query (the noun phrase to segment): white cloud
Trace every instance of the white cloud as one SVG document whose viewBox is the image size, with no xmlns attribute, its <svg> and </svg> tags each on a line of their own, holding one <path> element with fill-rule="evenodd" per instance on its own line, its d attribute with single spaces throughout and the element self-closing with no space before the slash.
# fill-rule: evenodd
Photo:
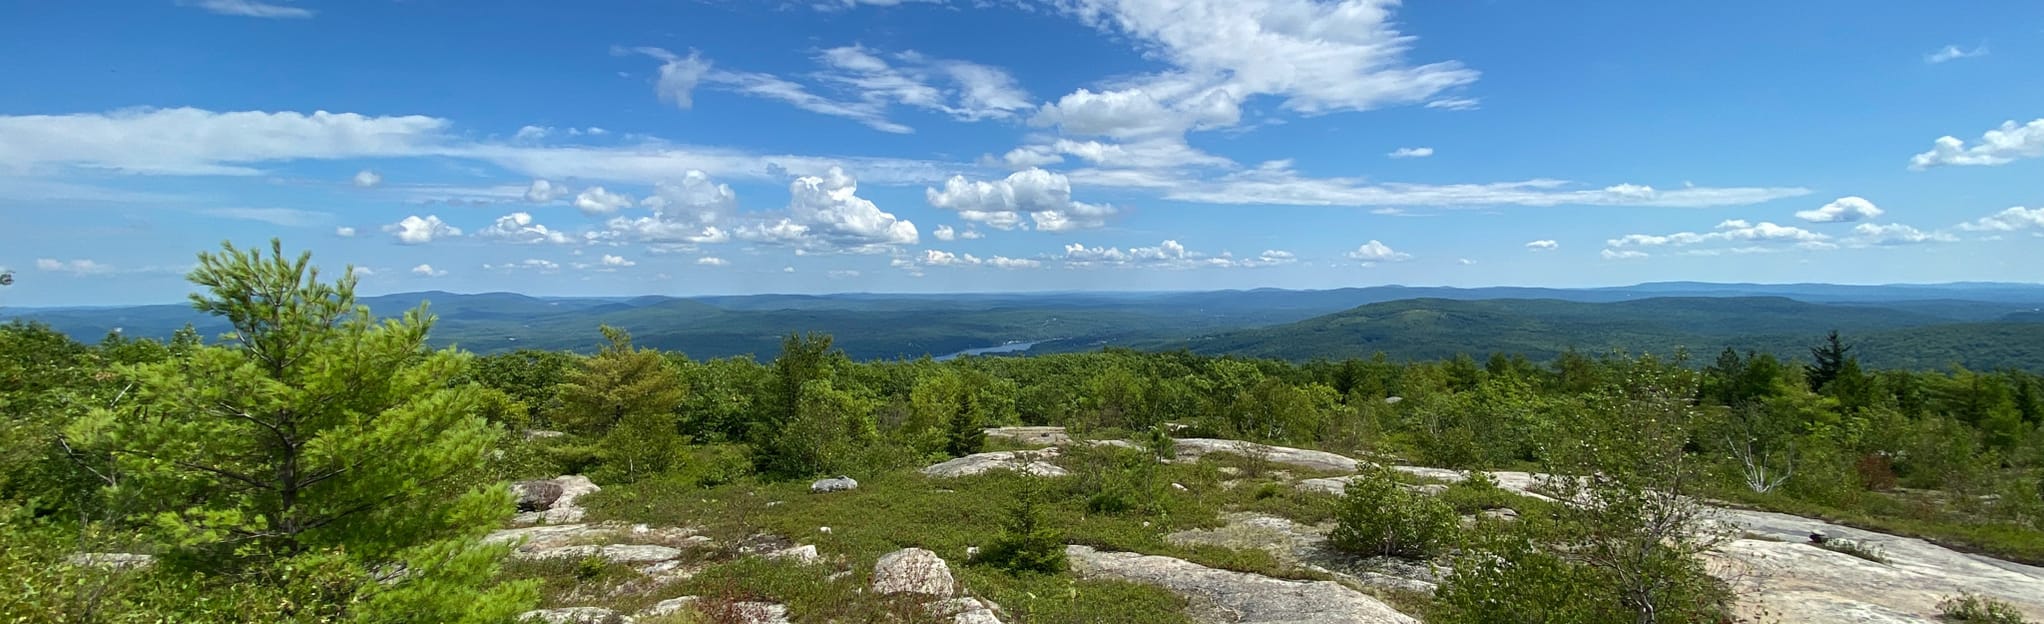
<svg viewBox="0 0 2044 624">
<path fill-rule="evenodd" d="M 257 221 L 285 227 L 302 227 L 327 223 L 333 219 L 331 214 L 318 212 L 283 208 L 214 208 L 199 210 L 201 214 L 217 217 L 242 220 Z"/>
<path fill-rule="evenodd" d="M 792 266 L 785 266 L 782 270 L 783 273 L 795 273 L 796 269 Z"/>
<path fill-rule="evenodd" d="M 384 178 L 378 173 L 372 170 L 364 169 L 359 171 L 352 178 L 352 182 L 356 187 L 363 188 L 372 188 L 380 185 Z"/>
<path fill-rule="evenodd" d="M 969 267 L 984 266 L 1010 270 L 1040 268 L 1044 263 L 1039 260 L 995 256 L 983 259 L 970 254 L 958 254 L 932 249 L 926 249 L 921 256 L 910 263 L 894 263 L 896 267 L 911 268 L 915 266 L 938 267 Z"/>
<path fill-rule="evenodd" d="M 429 264 L 419 264 L 411 269 L 411 272 L 417 275 L 427 277 L 439 277 L 447 275 L 447 271 L 435 268 Z"/>
<path fill-rule="evenodd" d="M 557 262 L 541 259 L 527 259 L 522 261 L 505 264 L 484 264 L 483 268 L 487 270 L 528 270 L 549 273 L 558 271 L 560 266 Z"/>
<path fill-rule="evenodd" d="M 683 174 L 678 182 L 659 182 L 654 192 L 639 203 L 652 211 L 652 216 L 634 218 L 618 217 L 607 221 L 602 237 L 657 243 L 709 244 L 726 242 L 731 239 L 731 232 L 714 224 L 735 220 L 738 203 L 736 194 L 728 185 L 716 183 L 702 171 L 690 170 Z"/>
<path fill-rule="evenodd" d="M 81 276 L 105 274 L 113 272 L 114 267 L 89 259 L 75 259 L 67 261 L 47 258 L 39 258 L 35 260 L 35 267 L 41 271 L 64 273 Z"/>
<path fill-rule="evenodd" d="M 1003 269 L 1031 269 L 1040 267 L 1044 264 L 1040 260 L 1011 258 L 997 255 L 986 260 L 986 265 Z"/>
<path fill-rule="evenodd" d="M 1425 107 L 1431 109 L 1454 110 L 1458 111 L 1467 110 L 1475 110 L 1480 108 L 1481 103 L 1479 98 L 1449 97 L 1426 102 Z"/>
<path fill-rule="evenodd" d="M 1680 232 L 1664 235 L 1632 234 L 1608 240 L 1606 245 L 1613 248 L 1638 247 L 1659 247 L 1664 246 L 1683 247 L 1716 242 L 1802 243 L 1808 248 L 1828 246 L 1829 236 L 1793 226 L 1783 226 L 1768 222 L 1752 223 L 1737 219 L 1723 221 L 1710 232 Z"/>
<path fill-rule="evenodd" d="M 837 167 L 820 176 L 801 176 L 789 185 L 790 200 L 786 217 L 740 228 L 735 233 L 741 238 L 760 242 L 792 245 L 807 251 L 843 251 L 857 253 L 879 253 L 894 245 L 914 244 L 920 240 L 914 223 L 882 210 L 871 201 L 857 195 L 857 181 Z"/>
<path fill-rule="evenodd" d="M 2006 164 L 2018 159 L 2044 156 L 2044 117 L 2020 126 L 2013 120 L 2006 121 L 1996 129 L 1986 131 L 1977 144 L 1969 147 L 1962 140 L 1952 136 L 1937 138 L 1932 149 L 1911 158 L 1910 169 L 1919 171 L 1937 166 L 1994 166 Z"/>
<path fill-rule="evenodd" d="M 544 225 L 535 223 L 531 214 L 524 212 L 515 212 L 499 218 L 490 226 L 474 233 L 478 237 L 530 244 L 539 243 L 567 244 L 573 242 L 572 238 L 564 232 L 553 230 Z"/>
<path fill-rule="evenodd" d="M 1984 44 L 1971 50 L 1965 50 L 1953 45 L 1947 45 L 1940 49 L 1925 56 L 1925 63 L 1937 64 L 1960 59 L 1984 56 L 1990 53 Z"/>
<path fill-rule="evenodd" d="M 1457 262 L 1461 265 L 1466 266 L 1471 266 L 1479 263 L 1475 260 L 1467 258 L 1458 258 Z"/>
<path fill-rule="evenodd" d="M 1396 159 L 1413 158 L 1423 158 L 1432 156 L 1434 153 L 1434 149 L 1430 147 L 1401 147 L 1388 154 L 1388 157 Z"/>
<path fill-rule="evenodd" d="M 631 207 L 636 201 L 628 195 L 610 192 L 600 186 L 586 188 L 576 196 L 573 202 L 574 206 L 586 214 L 594 215 L 614 213 L 624 208 Z"/>
<path fill-rule="evenodd" d="M 1524 245 L 1528 250 L 1537 252 L 1542 251 L 1550 251 L 1558 249 L 1559 245 L 1557 241 L 1549 239 L 1529 241 Z"/>
<path fill-rule="evenodd" d="M 1071 184 L 1066 176 L 1037 168 L 1016 172 L 999 181 L 971 181 L 963 176 L 955 176 L 945 182 L 944 189 L 925 188 L 925 198 L 932 206 L 958 212 L 962 219 L 1005 230 L 1020 226 L 1026 214 L 1038 230 L 1055 232 L 1103 226 L 1107 218 L 1117 211 L 1111 206 L 1074 201 L 1071 197 Z"/>
<path fill-rule="evenodd" d="M 1413 65 L 1404 58 L 1415 38 L 1397 31 L 1390 21 L 1390 3 L 1373 0 L 1069 0 L 1058 7 L 1096 27 L 1129 35 L 1150 56 L 1173 66 L 1163 73 L 1132 79 L 1118 89 L 1078 91 L 1039 111 L 1038 123 L 1060 125 L 1065 132 L 1119 137 L 1231 126 L 1239 122 L 1241 100 L 1264 95 L 1279 97 L 1285 109 L 1304 114 L 1367 110 L 1391 105 L 1420 103 L 1476 80 L 1478 73 L 1452 61 Z"/>
<path fill-rule="evenodd" d="M 1349 258 L 1371 264 L 1378 262 L 1393 262 L 1409 260 L 1414 256 L 1407 253 L 1397 251 L 1377 240 L 1370 240 L 1352 251 L 1345 254 Z"/>
<path fill-rule="evenodd" d="M 950 225 L 939 225 L 933 230 L 932 234 L 934 238 L 940 241 L 953 241 L 956 237 L 956 232 Z"/>
<path fill-rule="evenodd" d="M 294 19 L 311 18 L 315 14 L 311 10 L 255 0 L 181 0 L 180 4 L 196 7 L 209 12 L 224 15 L 277 19 Z"/>
<path fill-rule="evenodd" d="M 728 261 L 718 257 L 710 256 L 704 256 L 697 259 L 694 264 L 708 266 L 724 266 L 728 265 Z"/>
<path fill-rule="evenodd" d="M 1877 218 L 1885 212 L 1868 200 L 1857 196 L 1846 196 L 1833 201 L 1817 209 L 1796 212 L 1795 217 L 1808 222 L 1819 223 L 1852 222 Z"/>
<path fill-rule="evenodd" d="M 632 50 L 662 61 L 655 90 L 661 99 L 684 109 L 692 107 L 694 90 L 706 85 L 746 96 L 777 100 L 809 112 L 852 119 L 882 132 L 907 133 L 913 129 L 887 119 L 888 108 L 896 104 L 940 112 L 965 121 L 1012 118 L 1030 106 L 1031 98 L 1005 70 L 969 62 L 933 58 L 914 52 L 886 53 L 858 46 L 824 49 L 815 60 L 824 69 L 809 76 L 814 80 L 809 85 L 771 74 L 717 69 L 696 50 L 684 57 L 660 48 L 643 47 Z M 819 95 L 816 90 L 838 91 L 839 97 Z"/>
<path fill-rule="evenodd" d="M 1601 257 L 1606 260 L 1620 260 L 1641 259 L 1649 257 L 1647 253 L 1635 250 L 1616 250 L 1607 248 L 1601 251 Z"/>
<path fill-rule="evenodd" d="M 1125 250 L 1115 247 L 1089 247 L 1079 243 L 1067 244 L 1059 258 L 1065 266 L 1075 268 L 1100 267 L 1184 269 L 1209 268 L 1248 268 L 1292 263 L 1297 259 L 1292 253 L 1278 250 L 1266 250 L 1254 258 L 1238 259 L 1227 253 L 1212 255 L 1190 250 L 1176 240 L 1166 240 L 1155 246 L 1129 248 Z"/>
<path fill-rule="evenodd" d="M 241 112 L 220 113 L 192 108 L 144 109 L 106 113 L 0 116 L 0 168 L 26 169 L 39 165 L 73 165 L 135 173 L 191 175 L 251 175 L 261 172 L 246 165 L 300 159 L 328 159 L 416 155 L 434 148 L 449 124 L 446 120 L 422 116 L 371 117 L 351 113 Z"/>
<path fill-rule="evenodd" d="M 1948 233 L 1936 231 L 1926 232 L 1905 224 L 1882 224 L 1862 223 L 1853 229 L 1855 236 L 1846 242 L 1856 246 L 1877 245 L 1881 246 L 1941 242 L 1956 242 L 1958 238 Z"/>
<path fill-rule="evenodd" d="M 414 215 L 406 217 L 397 223 L 384 226 L 383 230 L 393 234 L 402 244 L 424 244 L 440 238 L 457 237 L 461 235 L 461 230 L 445 223 L 435 215 L 429 215 L 423 218 Z"/>
<path fill-rule="evenodd" d="M 1689 187 L 1666 190 L 1635 184 L 1620 184 L 1598 189 L 1580 189 L 1568 181 L 1545 179 L 1479 184 L 1447 184 L 1376 183 L 1360 178 L 1315 178 L 1298 175 L 1290 161 L 1279 160 L 1210 180 L 1175 177 L 1142 180 L 1126 186 L 1161 189 L 1167 199 L 1218 204 L 1329 206 L 1475 206 L 1520 205 L 1526 206 L 1585 205 L 1660 207 L 1706 207 L 1744 205 L 1809 194 L 1809 189 L 1757 187 Z M 1089 178 L 1089 184 L 1120 187 L 1115 178 Z"/>
<path fill-rule="evenodd" d="M 567 196 L 571 191 L 564 186 L 557 185 L 545 179 L 534 179 L 523 195 L 526 202 L 537 203 L 549 203 Z"/>
<path fill-rule="evenodd" d="M 342 226 L 335 229 L 335 235 L 344 238 L 354 237 L 357 233 L 355 228 L 346 226 Z"/>
<path fill-rule="evenodd" d="M 636 262 L 619 256 L 604 254 L 601 259 L 602 265 L 609 267 L 627 267 L 636 266 Z"/>
<path fill-rule="evenodd" d="M 1961 230 L 1975 231 L 2008 232 L 2029 229 L 2044 230 L 2044 207 L 2035 208 L 2011 207 L 1998 213 L 1959 225 Z"/>
<path fill-rule="evenodd" d="M 1124 142 L 1081 141 L 1062 138 L 1015 148 L 1002 156 L 1001 162 L 1011 168 L 1024 169 L 1063 162 L 1066 156 L 1079 158 L 1091 166 L 1116 168 L 1159 169 L 1182 167 L 1232 167 L 1236 164 L 1229 159 L 1204 152 L 1186 144 L 1183 138 L 1174 136 L 1138 139 Z"/>
</svg>

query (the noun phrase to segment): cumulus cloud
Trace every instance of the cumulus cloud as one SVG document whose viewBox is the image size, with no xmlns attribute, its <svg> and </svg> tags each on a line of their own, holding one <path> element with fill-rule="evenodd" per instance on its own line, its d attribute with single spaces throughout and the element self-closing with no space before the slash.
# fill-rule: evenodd
<svg viewBox="0 0 2044 624">
<path fill-rule="evenodd" d="M 41 271 L 70 274 L 79 276 L 107 274 L 113 272 L 114 268 L 109 265 L 89 259 L 75 259 L 67 261 L 48 258 L 37 258 L 34 266 Z"/>
<path fill-rule="evenodd" d="M 378 186 L 382 183 L 383 177 L 378 173 L 372 170 L 364 169 L 359 171 L 352 178 L 353 185 L 360 188 L 372 188 Z"/>
<path fill-rule="evenodd" d="M 1069 179 L 1062 175 L 1034 167 L 1011 174 L 1003 180 L 972 181 L 962 176 L 955 176 L 945 182 L 944 189 L 926 188 L 925 197 L 931 206 L 957 212 L 960 218 L 998 229 L 1010 229 L 1023 225 L 1025 214 L 1037 230 L 1054 232 L 1101 227 L 1116 211 L 1112 206 L 1073 201 Z"/>
<path fill-rule="evenodd" d="M 401 244 L 422 244 L 429 243 L 437 239 L 457 237 L 463 233 L 460 229 L 447 224 L 434 215 L 429 215 L 424 218 L 415 215 L 406 217 L 397 223 L 384 226 L 383 230 L 393 234 Z"/>
<path fill-rule="evenodd" d="M 635 200 L 627 194 L 609 192 L 600 185 L 588 188 L 577 194 L 573 202 L 574 206 L 586 214 L 595 215 L 615 213 L 619 210 L 634 205 Z"/>
<path fill-rule="evenodd" d="M 636 266 L 636 262 L 619 256 L 604 254 L 601 259 L 602 265 L 610 267 L 627 267 Z"/>
<path fill-rule="evenodd" d="M 1176 240 L 1166 240 L 1155 246 L 1122 248 L 1114 247 L 1087 246 L 1079 243 L 1067 244 L 1058 258 L 1065 266 L 1075 268 L 1098 267 L 1182 269 L 1210 268 L 1249 268 L 1294 263 L 1297 258 L 1289 251 L 1267 250 L 1251 258 L 1237 258 L 1226 252 L 1215 255 L 1190 250 Z"/>
<path fill-rule="evenodd" d="M 534 179 L 523 195 L 526 202 L 537 203 L 549 203 L 567 196 L 571 192 L 565 186 L 557 185 L 546 179 Z"/>
<path fill-rule="evenodd" d="M 857 195 L 857 181 L 840 169 L 832 168 L 823 175 L 798 177 L 789 186 L 790 200 L 785 217 L 739 228 L 736 232 L 738 237 L 758 242 L 789 245 L 808 251 L 878 253 L 897 245 L 915 244 L 919 241 L 918 231 L 912 222 L 880 209 L 874 202 Z"/>
<path fill-rule="evenodd" d="M 539 243 L 567 244 L 573 242 L 572 238 L 564 232 L 553 230 L 544 225 L 535 223 L 531 214 L 524 212 L 515 212 L 499 218 L 490 226 L 476 232 L 475 235 L 479 237 L 526 244 Z"/>
<path fill-rule="evenodd" d="M 1988 49 L 1983 45 L 1970 50 L 1961 49 L 1955 45 L 1947 45 L 1942 48 L 1929 54 L 1925 55 L 1925 62 L 1931 64 L 1938 64 L 1960 59 L 1984 56 L 1989 53 Z"/>
<path fill-rule="evenodd" d="M 1747 243 L 1792 244 L 1804 249 L 1824 249 L 1833 247 L 1830 236 L 1796 227 L 1779 225 L 1769 222 L 1751 223 L 1747 221 L 1735 219 L 1721 222 L 1713 230 L 1706 232 L 1679 232 L 1663 235 L 1631 234 L 1606 241 L 1607 246 L 1614 249 L 1648 247 L 1686 247 L 1710 243 Z"/>
<path fill-rule="evenodd" d="M 1885 212 L 1869 201 L 1859 196 L 1846 196 L 1833 201 L 1817 209 L 1796 212 L 1795 217 L 1809 222 L 1818 223 L 1852 222 L 1879 218 Z"/>
<path fill-rule="evenodd" d="M 1356 249 L 1345 254 L 1349 258 L 1360 261 L 1366 264 L 1373 264 L 1379 262 L 1395 262 L 1409 260 L 1414 256 L 1407 253 L 1397 251 L 1377 240 L 1370 240 Z"/>
<path fill-rule="evenodd" d="M 335 235 L 341 237 L 347 238 L 355 236 L 357 232 L 354 227 L 342 226 L 335 229 Z"/>
<path fill-rule="evenodd" d="M 1958 228 L 1970 231 L 2007 232 L 2031 229 L 2044 230 L 2044 207 L 2035 208 L 2011 207 L 1998 213 L 1962 224 Z"/>
<path fill-rule="evenodd" d="M 301 19 L 314 17 L 315 13 L 308 9 L 255 0 L 180 0 L 179 4 L 195 7 L 215 14 L 246 17 L 274 19 Z"/>
<path fill-rule="evenodd" d="M 1558 249 L 1559 245 L 1557 241 L 1549 239 L 1544 239 L 1527 242 L 1524 246 L 1531 251 L 1552 251 Z"/>
<path fill-rule="evenodd" d="M 651 216 L 630 218 L 616 217 L 605 223 L 602 238 L 658 243 L 710 244 L 726 242 L 732 238 L 728 228 L 717 225 L 735 220 L 738 203 L 736 194 L 728 185 L 717 183 L 701 170 L 691 170 L 684 173 L 678 181 L 662 181 L 656 185 L 653 193 L 639 202 L 641 206 L 650 209 Z"/>
<path fill-rule="evenodd" d="M 435 268 L 429 264 L 419 264 L 411 269 L 411 272 L 417 275 L 427 277 L 439 277 L 447 275 L 447 271 Z"/>
<path fill-rule="evenodd" d="M 1432 156 L 1434 152 L 1433 148 L 1429 147 L 1401 147 L 1389 153 L 1388 157 L 1396 159 L 1413 158 L 1423 158 Z"/>
<path fill-rule="evenodd" d="M 1986 131 L 1976 144 L 1969 146 L 1958 137 L 1946 136 L 1935 139 L 1932 150 L 1912 156 L 1909 168 L 1919 171 L 1938 166 L 1998 166 L 2020 159 L 2044 156 L 2044 118 L 2040 118 L 2019 126 L 2014 120 L 2005 121 L 1999 128 Z"/>
<path fill-rule="evenodd" d="M 1853 246 L 1882 246 L 1942 242 L 1954 242 L 1958 239 L 1949 233 L 1934 231 L 1926 232 L 1905 224 L 1881 224 L 1863 223 L 1853 228 L 1854 236 L 1846 241 Z"/>
<path fill-rule="evenodd" d="M 718 257 L 710 256 L 696 258 L 695 264 L 707 266 L 723 266 L 728 265 L 728 261 Z"/>
</svg>

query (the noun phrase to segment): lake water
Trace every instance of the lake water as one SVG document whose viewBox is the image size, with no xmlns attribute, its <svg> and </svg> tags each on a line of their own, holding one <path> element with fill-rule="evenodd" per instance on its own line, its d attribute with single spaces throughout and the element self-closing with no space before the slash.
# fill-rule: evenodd
<svg viewBox="0 0 2044 624">
<path fill-rule="evenodd" d="M 1004 353 L 1024 352 L 1045 341 L 1017 341 L 1003 344 L 998 346 L 968 349 L 935 358 L 936 361 L 946 361 L 965 356 Z"/>
</svg>

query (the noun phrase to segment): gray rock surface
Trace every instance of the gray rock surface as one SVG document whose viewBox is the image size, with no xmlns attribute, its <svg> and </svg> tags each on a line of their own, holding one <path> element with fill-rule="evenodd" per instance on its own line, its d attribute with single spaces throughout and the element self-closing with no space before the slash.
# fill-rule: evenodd
<svg viewBox="0 0 2044 624">
<path fill-rule="evenodd" d="M 902 593 L 917 593 L 941 598 L 953 596 L 956 587 L 947 563 L 933 552 L 919 548 L 906 548 L 882 556 L 875 564 L 871 584 L 873 591 L 883 595 Z"/>
<path fill-rule="evenodd" d="M 772 552 L 764 555 L 768 558 L 777 559 L 785 559 L 806 565 L 815 563 L 820 560 L 820 555 L 815 545 L 798 545 L 793 547 Z"/>
<path fill-rule="evenodd" d="M 1356 586 L 1423 592 L 1433 592 L 1445 567 L 1437 572 L 1433 566 L 1387 557 L 1359 557 L 1333 549 L 1328 542 L 1328 534 L 1334 529 L 1331 522 L 1314 525 L 1300 524 L 1289 519 L 1253 513 L 1238 512 L 1225 515 L 1226 526 L 1208 529 L 1193 529 L 1170 534 L 1164 538 L 1167 543 L 1183 546 L 1216 546 L 1239 550 L 1261 550 L 1270 554 L 1279 565 L 1319 572 Z"/>
<path fill-rule="evenodd" d="M 1821 624 L 1855 622 L 1921 621 L 1936 617 L 1938 601 L 1964 591 L 2008 602 L 2031 620 L 2044 620 L 2044 569 L 1951 550 L 1919 539 L 1877 533 L 1780 513 L 1726 509 L 1717 511 L 1720 520 L 1747 537 L 1731 540 L 1710 557 L 1713 571 L 1741 593 L 1741 610 L 1749 614 L 1769 613 L 1780 620 Z M 1879 550 L 1888 563 L 1875 562 L 1820 548 L 1807 541 L 1812 531 Z"/>
<path fill-rule="evenodd" d="M 653 563 L 673 560 L 682 556 L 684 548 L 706 545 L 711 541 L 687 528 L 652 528 L 645 525 L 601 524 L 578 524 L 543 525 L 506 529 L 493 532 L 484 538 L 485 543 L 516 544 L 511 556 L 515 559 L 532 560 L 596 556 L 616 563 Z"/>
<path fill-rule="evenodd" d="M 550 480 L 559 489 L 558 493 L 547 492 L 553 495 L 544 510 L 521 511 L 513 519 L 514 524 L 559 524 L 581 522 L 586 512 L 576 501 L 582 496 L 602 489 L 583 475 L 566 475 Z M 526 494 L 515 486 L 512 491 L 520 497 L 522 508 Z M 529 487 L 538 487 L 535 482 L 521 482 L 521 484 L 534 484 Z"/>
<path fill-rule="evenodd" d="M 1159 586 L 1189 598 L 1192 604 L 1191 615 L 1200 622 L 1216 624 L 1271 624 L 1290 623 L 1347 624 L 1417 624 L 1417 620 L 1397 611 L 1373 597 L 1331 581 L 1286 581 L 1258 575 L 1209 568 L 1174 558 L 1118 552 L 1101 552 L 1085 546 L 1067 546 L 1067 555 L 1074 572 L 1082 577 L 1117 579 Z"/>
<path fill-rule="evenodd" d="M 972 454 L 925 467 L 920 472 L 931 477 L 947 478 L 974 475 L 996 470 L 1011 470 L 1035 476 L 1060 477 L 1069 474 L 1066 470 L 1047 461 L 1058 456 L 1058 449 L 1053 447 L 1034 451 L 1003 451 Z"/>
<path fill-rule="evenodd" d="M 940 619 L 948 619 L 954 624 L 1002 624 L 993 605 L 980 599 L 971 597 L 960 597 L 930 602 L 926 608 L 931 615 Z"/>
<path fill-rule="evenodd" d="M 1181 459 L 1195 459 L 1206 454 L 1218 452 L 1231 453 L 1247 457 L 1266 459 L 1270 462 L 1324 472 L 1354 472 L 1360 463 L 1355 459 L 1330 452 L 1269 445 L 1235 440 L 1200 438 L 1184 438 L 1176 440 L 1176 454 Z"/>
<path fill-rule="evenodd" d="M 521 622 L 553 624 L 631 624 L 632 618 L 620 615 L 608 609 L 597 607 L 567 607 L 569 608 L 546 609 L 525 612 L 517 618 Z"/>
<path fill-rule="evenodd" d="M 521 549 L 513 552 L 511 558 L 525 560 L 543 560 L 569 558 L 577 559 L 596 557 L 614 563 L 654 563 L 677 559 L 684 553 L 679 549 L 665 546 L 640 544 L 615 544 L 593 545 L 573 545 L 529 550 Z"/>
<path fill-rule="evenodd" d="M 818 480 L 812 483 L 811 489 L 812 493 L 824 493 L 855 490 L 859 485 L 857 481 L 845 476 L 839 476 Z"/>
<path fill-rule="evenodd" d="M 552 479 L 514 482 L 510 487 L 514 497 L 517 511 L 522 512 L 537 512 L 551 509 L 564 491 L 563 485 Z"/>
<path fill-rule="evenodd" d="M 1023 426 L 1019 427 L 997 427 L 984 429 L 985 438 L 991 439 L 1004 440 L 1020 444 L 1043 446 L 1067 446 L 1073 441 L 1064 427 L 1052 426 Z"/>
<path fill-rule="evenodd" d="M 696 596 L 683 596 L 661 601 L 640 611 L 636 616 L 641 617 L 661 617 L 671 615 L 694 607 L 701 599 Z"/>
</svg>

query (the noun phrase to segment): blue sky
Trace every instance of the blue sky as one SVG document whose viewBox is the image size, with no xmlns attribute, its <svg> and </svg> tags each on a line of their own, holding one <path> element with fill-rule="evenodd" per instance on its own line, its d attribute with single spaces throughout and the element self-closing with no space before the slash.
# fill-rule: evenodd
<svg viewBox="0 0 2044 624">
<path fill-rule="evenodd" d="M 1387 284 L 1594 286 L 1666 280 L 1852 283 L 2040 280 L 2044 257 L 2044 87 L 2044 3 L 1893 3 L 1389 2 L 1362 0 L 811 0 L 807 2 L 553 2 L 142 0 L 119 3 L 16 3 L 1 10 L 0 173 L 0 267 L 15 273 L 0 306 L 175 302 L 197 251 L 279 237 L 330 269 L 356 265 L 365 292 L 508 290 L 543 295 L 1302 288 Z"/>
</svg>

